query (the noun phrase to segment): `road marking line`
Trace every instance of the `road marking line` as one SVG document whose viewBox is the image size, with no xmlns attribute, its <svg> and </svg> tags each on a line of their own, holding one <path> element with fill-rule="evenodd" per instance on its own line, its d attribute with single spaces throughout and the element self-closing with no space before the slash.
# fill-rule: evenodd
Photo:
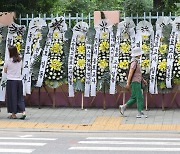
<svg viewBox="0 0 180 154">
<path fill-rule="evenodd" d="M 124 138 L 110 137 L 89 137 L 85 139 L 92 140 L 155 140 L 170 141 L 180 141 L 180 138 Z"/>
<path fill-rule="evenodd" d="M 36 149 L 0 149 L 0 154 L 1 152 L 6 153 L 31 153 Z"/>
<path fill-rule="evenodd" d="M 25 138 L 11 137 L 0 137 L 0 140 L 38 140 L 51 141 L 57 140 L 57 138 Z"/>
<path fill-rule="evenodd" d="M 174 142 L 141 142 L 135 141 L 137 142 L 131 142 L 117 141 L 80 141 L 77 143 L 84 144 L 116 144 L 120 145 L 118 144 L 125 145 L 123 144 L 128 145 L 128 144 L 133 145 L 138 145 L 136 144 L 145 145 L 171 145 L 169 146 L 174 145 L 180 145 L 180 143 Z"/>
<path fill-rule="evenodd" d="M 87 150 L 102 151 L 108 150 L 111 151 L 158 151 L 160 152 L 167 151 L 171 152 L 180 151 L 180 148 L 163 148 L 165 147 L 161 148 L 154 148 L 138 147 L 72 147 L 68 149 L 71 150 Z"/>
<path fill-rule="evenodd" d="M 24 135 L 22 136 L 18 136 L 21 137 L 32 137 L 32 135 Z"/>
<path fill-rule="evenodd" d="M 43 146 L 47 144 L 45 143 L 33 143 L 19 142 L 0 142 L 0 145 L 20 145 L 33 146 Z"/>
</svg>

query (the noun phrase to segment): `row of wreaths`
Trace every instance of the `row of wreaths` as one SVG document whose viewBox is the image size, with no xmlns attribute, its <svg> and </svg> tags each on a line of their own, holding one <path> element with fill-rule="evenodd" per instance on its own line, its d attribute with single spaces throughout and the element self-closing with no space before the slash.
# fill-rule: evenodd
<svg viewBox="0 0 180 154">
<path fill-rule="evenodd" d="M 24 26 L 13 23 L 8 27 L 0 27 L 0 78 L 1 82 L 0 93 L 0 100 L 3 100 L 5 96 L 6 74 L 3 73 L 3 69 L 4 61 L 8 59 L 8 45 L 16 45 L 18 52 L 23 56 L 23 67 L 22 71 L 24 88 L 24 95 L 31 93 L 31 89 L 33 86 L 40 87 L 44 84 L 53 88 L 56 88 L 67 82 L 69 89 L 69 96 L 73 97 L 75 91 L 83 91 L 86 97 L 95 96 L 97 91 L 109 92 L 111 94 L 115 94 L 117 85 L 124 87 L 127 80 L 127 72 L 129 67 L 131 50 L 136 46 L 140 46 L 144 53 L 141 60 L 142 75 L 149 82 L 149 86 L 146 90 L 153 94 L 160 92 L 166 92 L 171 90 L 176 85 L 180 84 L 180 17 L 176 17 L 173 22 L 169 17 L 159 17 L 156 22 L 156 27 L 153 28 L 152 24 L 147 21 L 140 21 L 136 27 L 131 18 L 126 18 L 116 26 L 111 25 L 106 19 L 101 20 L 98 25 L 93 28 L 88 27 L 88 24 L 84 22 L 78 22 L 72 30 L 67 28 L 67 26 L 63 17 L 56 17 L 47 25 L 43 19 L 39 18 L 34 18 L 30 23 L 28 29 Z"/>
</svg>

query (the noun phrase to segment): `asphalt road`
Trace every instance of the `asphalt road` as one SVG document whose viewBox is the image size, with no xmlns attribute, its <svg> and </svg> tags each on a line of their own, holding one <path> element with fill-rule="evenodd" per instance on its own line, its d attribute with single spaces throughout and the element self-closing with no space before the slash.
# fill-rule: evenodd
<svg viewBox="0 0 180 154">
<path fill-rule="evenodd" d="M 7 153 L 12 154 L 28 153 L 37 154 L 110 154 L 108 153 L 117 154 L 145 154 L 143 153 L 150 154 L 180 154 L 180 134 L 173 132 L 148 132 L 150 133 L 142 132 L 129 132 L 131 131 L 123 132 L 66 132 L 24 132 L 16 130 L 17 131 L 10 130 L 5 131 L 0 131 L 0 153 L 7 154 Z"/>
</svg>

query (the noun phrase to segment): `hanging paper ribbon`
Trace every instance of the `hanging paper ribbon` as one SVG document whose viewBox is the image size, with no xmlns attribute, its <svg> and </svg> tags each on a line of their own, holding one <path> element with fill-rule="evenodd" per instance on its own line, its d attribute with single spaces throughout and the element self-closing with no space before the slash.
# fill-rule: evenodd
<svg viewBox="0 0 180 154">
<path fill-rule="evenodd" d="M 33 18 L 29 24 L 28 35 L 27 35 L 25 51 L 24 55 L 23 66 L 22 74 L 23 76 L 23 91 L 24 97 L 27 94 L 31 94 L 31 71 L 30 73 L 31 65 L 32 63 L 34 58 L 31 58 L 38 55 L 41 49 L 40 50 L 40 45 L 39 41 L 42 39 L 40 31 L 41 30 L 46 26 L 46 24 L 44 20 L 39 18 L 34 18 L 34 20 Z M 36 40 L 36 43 L 34 43 L 34 40 Z M 36 52 L 33 51 L 37 50 L 36 51 Z M 36 53 L 38 54 L 35 54 Z"/>
<path fill-rule="evenodd" d="M 169 50 L 167 58 L 167 62 L 166 77 L 166 87 L 168 88 L 172 88 L 172 77 L 173 79 L 172 74 L 173 67 L 174 57 L 174 53 L 176 45 L 176 44 L 178 37 L 179 33 L 180 35 L 180 17 L 176 17 L 174 21 L 172 23 L 172 31 L 170 36 L 169 49 Z"/>
<path fill-rule="evenodd" d="M 162 30 L 164 26 L 164 25 L 168 25 L 171 21 L 172 20 L 168 17 L 159 17 L 157 21 L 156 22 L 156 33 L 154 42 L 154 46 L 153 50 L 151 54 L 151 59 L 150 74 L 149 91 L 152 94 L 156 94 L 158 93 L 157 84 L 157 79 L 156 77 L 157 73 L 158 57 L 158 53 L 160 45 L 160 40 L 162 36 Z"/>
<path fill-rule="evenodd" d="M 69 97 L 74 97 L 74 90 L 78 90 L 83 91 L 84 89 L 84 82 L 86 82 L 85 87 L 87 93 L 86 94 L 88 93 L 88 89 L 87 89 L 89 85 L 87 84 L 88 82 L 89 76 L 86 80 L 85 77 L 87 74 L 87 64 L 86 55 L 87 50 L 91 52 L 91 51 L 91 47 L 86 43 L 86 34 L 89 27 L 87 23 L 83 22 L 79 22 L 74 26 L 73 30 L 73 34 L 71 42 L 69 57 L 68 62 L 68 75 L 69 93 Z M 87 47 L 90 48 L 90 49 L 85 48 Z M 91 53 L 90 52 L 90 57 L 91 55 Z M 89 54 L 88 55 L 89 57 Z"/>
<path fill-rule="evenodd" d="M 52 55 L 54 55 L 58 54 L 62 55 L 62 48 L 59 42 L 65 41 L 65 36 L 64 36 L 67 29 L 67 25 L 66 25 L 64 17 L 57 17 L 52 20 L 52 21 L 48 26 L 49 31 L 48 32 L 45 46 L 43 51 L 40 68 L 38 78 L 36 85 L 37 87 L 41 87 L 43 83 L 44 78 L 47 65 L 48 61 L 48 56 L 51 49 L 52 53 L 53 51 Z M 49 57 L 51 59 L 49 59 L 50 61 L 49 62 L 52 68 L 51 69 L 58 72 L 58 74 L 62 65 L 62 63 L 53 56 L 54 58 Z M 50 77 L 54 74 L 52 72 L 50 75 L 49 73 L 48 79 L 51 81 L 55 81 L 56 77 Z M 47 70 L 47 73 L 51 72 L 49 71 L 51 70 Z M 60 80 L 60 78 L 57 79 Z M 52 86 L 53 88 L 53 85 Z M 56 86 L 57 88 L 57 85 Z"/>
<path fill-rule="evenodd" d="M 99 24 L 95 26 L 96 33 L 94 43 L 94 47 L 92 59 L 92 67 L 91 90 L 91 96 L 96 96 L 96 87 L 97 89 L 97 90 L 101 90 L 105 91 L 105 86 L 106 86 L 104 77 L 103 77 L 105 73 L 111 69 L 111 65 L 113 53 L 109 51 L 110 49 L 114 48 L 114 44 L 115 44 L 113 37 L 114 37 L 112 31 L 112 25 L 109 24 L 108 20 L 104 19 L 102 20 L 101 20 Z M 103 85 L 104 85 L 104 89 L 102 89 Z M 111 44 L 111 45 L 108 44 L 112 43 Z M 111 53 L 111 58 L 110 56 Z M 110 59 L 110 63 L 109 61 Z M 112 41 L 109 41 L 110 40 Z"/>
<path fill-rule="evenodd" d="M 23 41 L 23 39 L 22 38 L 26 29 L 25 26 L 18 25 L 14 23 L 12 23 L 8 28 L 8 32 L 6 42 L 5 60 L 6 62 L 9 58 L 9 51 L 8 49 L 10 45 L 13 45 L 17 47 L 17 51 L 18 51 L 20 55 L 22 51 Z M 6 75 L 3 70 L 2 73 L 2 77 L 0 87 L 0 101 L 5 101 L 6 85 L 7 77 L 6 79 Z"/>
<path fill-rule="evenodd" d="M 114 53 L 113 57 L 113 61 L 111 74 L 110 87 L 110 94 L 115 94 L 116 82 L 123 83 L 123 85 L 124 85 L 127 79 L 126 73 L 128 68 L 129 62 L 129 55 L 131 48 L 133 48 L 135 45 L 135 33 L 134 29 L 135 25 L 131 18 L 125 18 L 125 20 L 119 23 L 118 26 L 116 37 L 115 53 Z M 121 59 L 122 58 L 124 59 Z M 120 71 L 122 72 L 119 72 Z"/>
<path fill-rule="evenodd" d="M 141 65 L 142 75 L 144 79 L 148 82 L 149 79 L 150 67 L 151 54 L 153 49 L 154 35 L 153 27 L 151 23 L 144 20 L 145 21 L 140 21 L 137 25 L 136 30 L 138 35 L 137 40 L 138 45 L 140 46 L 144 54 L 141 57 Z"/>
<path fill-rule="evenodd" d="M 91 60 L 92 46 L 90 44 L 86 44 L 86 71 L 85 86 L 85 90 L 84 95 L 85 97 L 89 97 L 90 91 L 91 77 Z"/>
</svg>

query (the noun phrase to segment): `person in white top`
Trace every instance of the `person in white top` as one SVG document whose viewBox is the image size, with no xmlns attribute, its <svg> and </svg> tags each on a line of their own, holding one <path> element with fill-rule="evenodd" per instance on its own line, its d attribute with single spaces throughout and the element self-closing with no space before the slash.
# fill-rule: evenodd
<svg viewBox="0 0 180 154">
<path fill-rule="evenodd" d="M 10 46 L 9 49 L 9 58 L 5 63 L 4 68 L 4 72 L 7 73 L 7 83 L 6 87 L 7 103 L 7 107 L 8 113 L 12 113 L 11 114 L 8 118 L 12 119 L 16 119 L 17 118 L 16 115 L 18 113 L 22 113 L 22 116 L 19 118 L 24 120 L 26 116 L 25 111 L 25 104 L 23 94 L 23 89 L 22 78 L 21 74 L 22 60 L 17 51 L 17 48 L 14 46 Z"/>
</svg>

